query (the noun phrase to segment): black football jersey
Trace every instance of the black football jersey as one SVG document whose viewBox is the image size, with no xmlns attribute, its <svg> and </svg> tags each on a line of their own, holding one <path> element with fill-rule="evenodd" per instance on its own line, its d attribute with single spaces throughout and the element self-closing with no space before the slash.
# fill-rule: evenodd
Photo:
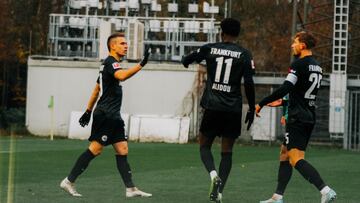
<svg viewBox="0 0 360 203">
<path fill-rule="evenodd" d="M 104 61 L 100 67 L 99 76 L 97 81 L 100 86 L 100 98 L 97 104 L 96 108 L 98 108 L 105 112 L 110 116 L 114 116 L 115 117 L 120 116 L 120 110 L 122 102 L 122 87 L 120 81 L 115 78 L 114 74 L 117 70 L 121 69 L 120 63 L 112 56 L 108 56 Z"/>
<path fill-rule="evenodd" d="M 203 46 L 195 53 L 188 56 L 189 57 L 194 57 L 197 62 L 199 63 L 204 60 L 206 61 L 207 75 L 207 79 L 204 93 L 201 100 L 201 106 L 206 109 L 225 111 L 242 112 L 242 105 L 241 82 L 243 76 L 245 81 L 253 84 L 254 65 L 252 60 L 252 56 L 250 52 L 236 44 L 227 42 L 221 42 L 219 43 L 207 44 Z M 185 57 L 184 61 L 186 61 Z"/>
<path fill-rule="evenodd" d="M 315 123 L 315 103 L 317 94 L 319 89 L 321 85 L 321 81 L 323 76 L 322 69 L 317 61 L 311 56 L 307 56 L 296 60 L 292 63 L 289 69 L 289 73 L 286 80 L 292 83 L 295 86 L 289 94 L 289 115 L 288 120 L 290 123 L 293 122 L 298 121 L 306 123 Z"/>
</svg>

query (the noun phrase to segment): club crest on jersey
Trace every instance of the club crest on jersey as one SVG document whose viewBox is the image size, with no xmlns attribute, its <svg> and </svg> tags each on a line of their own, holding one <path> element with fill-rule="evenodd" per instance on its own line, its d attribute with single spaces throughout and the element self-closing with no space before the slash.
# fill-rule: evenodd
<svg viewBox="0 0 360 203">
<path fill-rule="evenodd" d="M 101 138 L 102 141 L 105 142 L 106 142 L 108 138 L 107 135 L 103 135 Z"/>
<path fill-rule="evenodd" d="M 114 62 L 112 65 L 113 69 L 117 69 L 121 68 L 120 64 L 118 62 Z"/>
</svg>

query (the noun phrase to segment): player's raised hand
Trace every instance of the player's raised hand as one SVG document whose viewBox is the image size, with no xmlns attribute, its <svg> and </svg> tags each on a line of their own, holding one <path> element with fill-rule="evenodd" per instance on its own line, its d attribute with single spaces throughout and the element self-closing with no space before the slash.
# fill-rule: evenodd
<svg viewBox="0 0 360 203">
<path fill-rule="evenodd" d="M 281 119 L 281 123 L 284 127 L 286 124 L 286 120 L 285 116 L 282 116 Z"/>
<path fill-rule="evenodd" d="M 257 104 L 255 107 L 256 118 L 257 117 L 262 117 L 260 115 L 261 107 Z"/>
<path fill-rule="evenodd" d="M 141 61 L 140 60 L 140 65 L 143 67 L 147 64 L 149 55 L 150 55 L 150 47 L 149 47 L 145 49 L 143 57 Z"/>
<path fill-rule="evenodd" d="M 79 124 L 83 127 L 85 127 L 89 123 L 91 115 L 91 111 L 90 110 L 86 110 L 84 114 L 80 117 L 79 122 Z"/>
<path fill-rule="evenodd" d="M 248 123 L 247 128 L 247 130 L 249 130 L 254 120 L 254 110 L 249 110 L 246 115 L 245 119 L 245 123 Z"/>
<path fill-rule="evenodd" d="M 188 65 L 190 65 L 185 62 L 185 56 L 183 55 L 181 59 L 181 62 L 185 68 L 188 68 Z"/>
</svg>

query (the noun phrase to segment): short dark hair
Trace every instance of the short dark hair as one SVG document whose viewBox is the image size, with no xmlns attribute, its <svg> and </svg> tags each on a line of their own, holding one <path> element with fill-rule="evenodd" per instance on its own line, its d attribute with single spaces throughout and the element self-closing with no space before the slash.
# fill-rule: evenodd
<svg viewBox="0 0 360 203">
<path fill-rule="evenodd" d="M 107 42 L 108 51 L 110 51 L 110 44 L 112 40 L 113 39 L 119 37 L 125 37 L 125 34 L 120 32 L 117 32 L 112 34 L 108 37 Z"/>
<path fill-rule="evenodd" d="M 239 35 L 241 27 L 240 21 L 237 20 L 232 18 L 224 18 L 226 19 L 222 20 L 220 25 L 223 33 L 231 36 L 236 37 Z"/>
<path fill-rule="evenodd" d="M 294 37 L 294 39 L 298 38 L 299 42 L 305 43 L 305 44 L 308 50 L 309 49 L 310 49 L 316 46 L 317 41 L 315 37 L 310 33 L 305 31 L 301 31 L 301 32 L 296 33 Z"/>
</svg>

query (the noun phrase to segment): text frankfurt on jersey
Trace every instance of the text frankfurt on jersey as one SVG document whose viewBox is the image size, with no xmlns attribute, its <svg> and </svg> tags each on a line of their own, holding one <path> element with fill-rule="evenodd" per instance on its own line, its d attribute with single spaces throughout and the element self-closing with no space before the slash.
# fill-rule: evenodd
<svg viewBox="0 0 360 203">
<path fill-rule="evenodd" d="M 217 55 L 228 56 L 234 58 L 240 58 L 241 52 L 233 51 L 224 49 L 212 48 L 211 49 L 211 53 L 209 54 Z"/>
<path fill-rule="evenodd" d="M 320 66 L 316 65 L 309 65 L 308 67 L 310 72 L 317 72 L 322 73 L 322 68 Z"/>
<path fill-rule="evenodd" d="M 212 88 L 212 89 L 220 91 L 229 92 L 231 91 L 231 86 L 229 85 L 220 84 L 216 83 L 213 83 Z"/>
</svg>

